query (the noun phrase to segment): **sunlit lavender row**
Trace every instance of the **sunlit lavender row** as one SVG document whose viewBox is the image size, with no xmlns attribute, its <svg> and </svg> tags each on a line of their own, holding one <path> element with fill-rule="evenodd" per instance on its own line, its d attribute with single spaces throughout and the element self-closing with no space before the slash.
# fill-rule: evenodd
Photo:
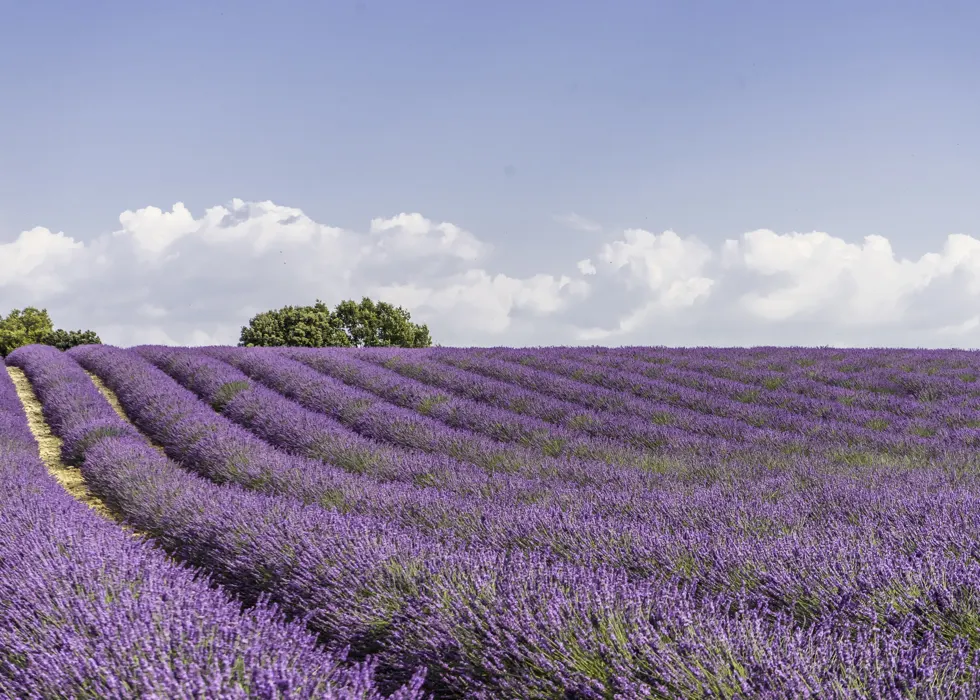
<svg viewBox="0 0 980 700">
<path fill-rule="evenodd" d="M 105 698 L 162 697 L 173 698 L 378 698 L 371 664 L 347 665 L 342 657 L 317 648 L 316 637 L 297 621 L 286 625 L 280 614 L 263 599 L 243 612 L 241 602 L 209 586 L 207 577 L 169 559 L 163 551 L 128 532 L 72 498 L 46 471 L 11 380 L 3 370 L 0 381 L 0 696 L 12 698 L 94 697 Z M 70 377 L 79 367 L 53 349 L 26 348 L 7 359 L 11 365 L 28 368 L 38 391 L 47 393 L 44 414 L 58 423 L 61 434 L 93 446 L 97 435 L 106 450 L 140 443 L 138 435 L 88 392 L 84 381 L 73 386 Z M 405 688 L 393 697 L 420 697 L 418 692 Z"/>
<path fill-rule="evenodd" d="M 207 575 L 251 615 L 268 601 L 323 646 L 316 654 L 348 654 L 338 680 L 410 695 L 418 689 L 437 698 L 971 698 L 980 694 L 980 482 L 976 449 L 980 441 L 980 357 L 965 352 L 772 348 L 734 349 L 601 348 L 487 349 L 118 348 L 87 344 L 64 353 L 32 345 L 14 352 L 7 361 L 24 369 L 69 460 L 79 465 L 87 484 L 119 518 L 178 560 Z M 98 376 L 117 398 L 127 420 L 119 418 L 85 372 Z M 296 696 L 329 697 L 297 685 Z"/>
</svg>

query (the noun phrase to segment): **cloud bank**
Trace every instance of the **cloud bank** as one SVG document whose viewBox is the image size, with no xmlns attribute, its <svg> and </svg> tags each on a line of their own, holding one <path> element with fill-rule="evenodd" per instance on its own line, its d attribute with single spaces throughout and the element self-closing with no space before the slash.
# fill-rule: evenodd
<svg viewBox="0 0 980 700">
<path fill-rule="evenodd" d="M 980 239 L 964 234 L 949 234 L 939 249 L 912 260 L 897 258 L 887 238 L 872 234 L 859 241 L 846 241 L 824 232 L 749 231 L 714 246 L 688 234 L 631 229 L 603 235 L 601 226 L 576 215 L 558 216 L 570 226 L 595 234 L 572 269 L 555 269 L 551 260 L 540 260 L 536 275 L 508 275 L 508 259 L 523 255 L 518 244 L 494 245 L 460 225 L 409 212 L 371 220 L 361 232 L 314 221 L 299 208 L 236 199 L 196 215 L 178 201 L 168 212 L 152 206 L 120 214 L 118 229 L 84 242 L 40 226 L 14 235 L 0 231 L 0 312 L 28 305 L 47 307 L 60 327 L 91 328 L 112 344 L 164 343 L 189 345 L 237 342 L 239 330 L 259 310 L 366 296 L 407 307 L 415 320 L 428 324 L 436 341 L 446 345 L 664 344 L 669 345 L 802 345 L 956 347 L 980 347 Z"/>
</svg>

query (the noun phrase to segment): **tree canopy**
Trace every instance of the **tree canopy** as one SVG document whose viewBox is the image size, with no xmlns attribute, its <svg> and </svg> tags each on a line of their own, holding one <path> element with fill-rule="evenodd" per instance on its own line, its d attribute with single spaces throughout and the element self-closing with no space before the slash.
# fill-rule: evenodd
<svg viewBox="0 0 980 700">
<path fill-rule="evenodd" d="M 21 310 L 13 309 L 6 317 L 0 316 L 0 356 L 5 356 L 18 347 L 33 344 L 46 344 L 65 350 L 76 345 L 101 343 L 99 336 L 93 331 L 55 329 L 47 310 L 33 307 L 27 307 Z"/>
<path fill-rule="evenodd" d="M 262 312 L 250 319 L 248 326 L 242 327 L 239 346 L 249 347 L 266 346 L 321 347 L 427 347 L 432 344 L 428 326 L 412 323 L 409 312 L 386 302 L 375 302 L 365 296 L 359 303 L 351 300 L 342 301 L 332 312 L 319 298 L 313 306 L 286 306 L 280 309 Z"/>
</svg>

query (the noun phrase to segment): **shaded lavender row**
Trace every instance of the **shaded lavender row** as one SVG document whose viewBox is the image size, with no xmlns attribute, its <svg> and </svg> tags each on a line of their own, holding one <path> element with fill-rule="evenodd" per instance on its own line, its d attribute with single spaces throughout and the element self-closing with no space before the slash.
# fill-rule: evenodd
<svg viewBox="0 0 980 700">
<path fill-rule="evenodd" d="M 729 564 L 740 563 L 740 593 L 711 597 L 669 580 L 635 583 L 603 567 L 558 566 L 537 556 L 476 554 L 465 550 L 446 552 L 427 540 L 407 538 L 375 520 L 335 514 L 209 482 L 189 474 L 137 440 L 106 438 L 88 448 L 83 466 L 86 478 L 111 504 L 181 555 L 204 563 L 245 595 L 269 592 L 288 609 L 307 614 L 313 629 L 331 629 L 379 649 L 383 670 L 393 673 L 419 661 L 429 667 L 439 697 L 642 697 L 689 697 L 713 694 L 762 697 L 892 696 L 901 689 L 912 689 L 921 697 L 967 696 L 978 689 L 969 669 L 978 659 L 959 636 L 948 637 L 949 624 L 932 598 L 957 606 L 961 583 L 971 584 L 972 568 L 951 566 L 933 554 L 896 560 L 897 543 L 889 541 L 888 558 L 871 559 L 853 591 L 811 587 L 811 575 L 833 587 L 843 551 L 832 552 L 830 572 L 821 564 L 819 544 L 774 550 L 790 562 L 800 557 L 811 564 L 751 581 L 742 550 L 731 553 Z M 915 593 L 917 607 L 889 614 L 885 626 L 869 625 L 867 617 L 886 613 L 891 599 Z M 796 603 L 776 609 L 766 607 L 767 589 L 779 584 Z M 880 502 L 872 491 L 859 513 Z M 946 575 L 941 586 L 932 579 L 941 564 Z M 889 593 L 876 600 L 861 587 Z M 759 542 L 760 554 L 774 549 Z"/>
<path fill-rule="evenodd" d="M 262 602 L 246 612 L 192 570 L 171 563 L 161 551 L 131 536 L 70 496 L 45 471 L 12 383 L 0 362 L 0 618 L 0 695 L 13 698 L 96 697 L 122 700 L 134 697 L 212 698 L 375 698 L 371 665 L 342 666 L 343 655 L 330 655 L 316 648 L 315 639 L 300 623 L 284 623 L 275 609 Z M 7 357 L 12 366 L 32 366 L 39 381 L 52 380 L 30 347 Z M 57 353 L 52 347 L 41 354 Z"/>
<path fill-rule="evenodd" d="M 795 441 L 799 435 L 805 437 L 810 444 L 834 447 L 841 445 L 859 446 L 884 452 L 913 454 L 928 456 L 940 451 L 967 447 L 972 448 L 980 443 L 980 431 L 965 428 L 956 430 L 938 429 L 934 436 L 924 437 L 913 434 L 889 433 L 872 424 L 868 427 L 829 421 L 817 421 L 785 411 L 720 397 L 667 382 L 648 378 L 639 373 L 568 359 L 561 349 L 534 351 L 494 349 L 493 355 L 516 365 L 522 364 L 589 384 L 612 388 L 644 398 L 673 402 L 686 407 L 743 422 L 773 428 L 787 434 L 782 440 Z"/>
<path fill-rule="evenodd" d="M 472 463 L 492 474 L 508 473 L 536 479 L 614 489 L 634 489 L 649 481 L 650 475 L 635 467 L 652 466 L 656 468 L 663 463 L 656 455 L 640 455 L 636 464 L 621 467 L 586 459 L 544 456 L 539 450 L 499 442 L 470 432 L 452 428 L 432 418 L 390 404 L 369 392 L 346 385 L 280 353 L 278 348 L 242 348 L 211 347 L 199 349 L 204 353 L 232 364 L 247 375 L 306 407 L 332 417 L 364 436 L 403 447 L 449 456 Z"/>
</svg>

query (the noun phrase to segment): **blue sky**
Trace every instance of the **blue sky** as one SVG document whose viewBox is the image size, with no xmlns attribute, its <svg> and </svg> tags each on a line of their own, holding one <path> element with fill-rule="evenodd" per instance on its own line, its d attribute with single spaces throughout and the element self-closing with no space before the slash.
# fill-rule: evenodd
<svg viewBox="0 0 980 700">
<path fill-rule="evenodd" d="M 6 3 L 0 29 L 0 192 L 0 244 L 40 225 L 91 249 L 99 237 L 120 228 L 120 212 L 185 204 L 195 217 L 235 199 L 294 207 L 315 223 L 363 232 L 371 220 L 418 212 L 432 222 L 451 222 L 493 247 L 481 269 L 517 279 L 578 274 L 575 265 L 634 228 L 696 238 L 714 250 L 749 231 L 820 232 L 858 246 L 866 235 L 884 236 L 898 260 L 940 251 L 948 234 L 980 235 L 980 48 L 976 39 L 980 5 L 967 2 L 493 2 L 363 2 L 56 2 Z M 76 316 L 65 296 L 19 283 L 0 285 L 0 306 L 37 302 Z M 159 324 L 175 342 L 190 342 L 188 333 L 221 334 L 214 322 L 176 315 L 162 297 Z M 623 297 L 581 292 L 581 301 L 625 314 L 637 290 L 625 278 Z M 337 291 L 358 294 L 386 285 L 423 285 L 396 272 Z M 122 306 L 98 321 L 122 327 L 138 323 Z M 511 328 L 499 338 L 523 343 L 536 338 Z M 426 278 L 432 293 L 446 294 L 446 278 Z M 128 291 L 155 304 L 153 287 Z M 596 225 L 568 226 L 572 212 Z M 574 341 L 570 327 L 549 336 Z M 459 341 L 493 342 L 464 332 Z M 962 266 L 952 277 L 973 275 Z"/>
</svg>

